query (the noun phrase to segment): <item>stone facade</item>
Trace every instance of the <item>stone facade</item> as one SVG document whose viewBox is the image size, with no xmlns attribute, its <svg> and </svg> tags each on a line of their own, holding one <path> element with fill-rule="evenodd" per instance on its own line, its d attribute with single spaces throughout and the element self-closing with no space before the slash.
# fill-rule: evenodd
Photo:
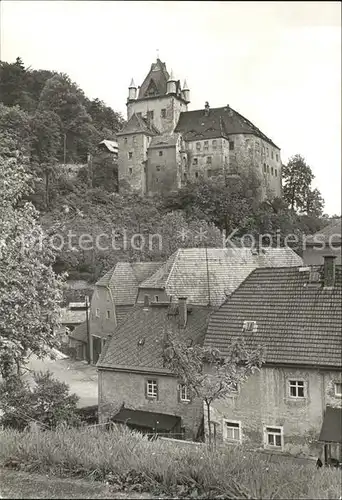
<svg viewBox="0 0 342 500">
<path fill-rule="evenodd" d="M 203 416 L 202 402 L 196 398 L 190 402 L 186 402 L 180 401 L 178 386 L 178 382 L 176 378 L 152 372 L 136 373 L 131 370 L 128 372 L 103 370 L 99 369 L 98 379 L 99 385 L 99 422 L 103 423 L 116 414 L 124 403 L 126 408 L 173 415 L 181 417 L 182 422 L 181 424 L 184 429 L 186 438 L 195 439 L 199 430 Z M 147 399 L 145 393 L 145 386 L 147 378 L 157 380 L 158 386 L 158 399 Z"/>
<path fill-rule="evenodd" d="M 261 197 L 280 197 L 282 193 L 281 184 L 281 166 L 280 149 L 250 122 L 228 106 L 211 110 L 207 102 L 204 110 L 188 111 L 188 105 L 190 101 L 190 92 L 185 81 L 182 90 L 179 82 L 169 75 L 164 64 L 159 59 L 152 66 L 141 87 L 136 87 L 133 80 L 129 88 L 129 96 L 127 102 L 127 124 L 118 136 L 119 150 L 119 185 L 129 186 L 143 195 L 167 192 L 178 189 L 188 181 L 219 175 L 236 174 L 247 165 L 257 173 L 261 181 Z M 151 137 L 162 135 L 173 137 L 180 135 L 179 141 L 171 146 L 165 146 L 162 159 L 151 147 Z M 132 122 L 138 116 L 141 123 L 131 136 Z"/>
<path fill-rule="evenodd" d="M 115 305 L 110 290 L 101 286 L 96 286 L 92 297 L 89 317 L 90 341 L 90 355 L 92 364 L 96 364 L 98 358 L 103 348 L 108 336 L 112 335 L 116 327 Z"/>
<path fill-rule="evenodd" d="M 341 383 L 342 379 L 341 371 L 322 371 L 311 369 L 286 368 L 278 367 L 263 367 L 261 371 L 251 376 L 239 389 L 238 393 L 213 403 L 211 411 L 211 420 L 216 429 L 216 437 L 218 441 L 227 440 L 225 428 L 227 422 L 235 423 L 240 425 L 240 431 L 241 443 L 252 449 L 269 449 L 297 455 L 300 454 L 317 457 L 322 453 L 322 444 L 318 440 L 323 420 L 323 416 L 326 405 L 330 406 L 341 407 L 342 397 L 335 395 L 335 383 Z M 266 427 L 281 429 L 281 447 L 268 446 L 266 440 Z M 290 397 L 289 385 L 290 381 L 304 381 L 304 398 Z M 207 415 L 204 411 L 206 433 L 208 432 Z M 341 454 L 341 448 L 332 451 L 337 455 Z"/>
</svg>

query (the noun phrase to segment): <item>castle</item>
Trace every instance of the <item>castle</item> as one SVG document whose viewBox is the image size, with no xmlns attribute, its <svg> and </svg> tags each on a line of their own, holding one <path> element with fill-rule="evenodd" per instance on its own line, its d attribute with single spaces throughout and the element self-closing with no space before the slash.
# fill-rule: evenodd
<svg viewBox="0 0 342 500">
<path fill-rule="evenodd" d="M 118 162 L 119 186 L 124 185 L 145 195 L 170 192 L 183 186 L 187 181 L 219 175 L 228 176 L 235 175 L 245 166 L 252 167 L 261 179 L 262 196 L 281 196 L 281 165 L 280 150 L 272 141 L 247 119 L 227 105 L 221 108 L 211 109 L 207 101 L 204 109 L 188 111 L 190 100 L 190 91 L 185 80 L 182 88 L 179 80 L 175 79 L 172 72 L 169 74 L 164 63 L 158 57 L 156 62 L 152 64 L 150 70 L 141 86 L 137 87 L 132 78 L 127 103 L 127 121 L 121 132 L 117 134 L 119 150 Z"/>
</svg>

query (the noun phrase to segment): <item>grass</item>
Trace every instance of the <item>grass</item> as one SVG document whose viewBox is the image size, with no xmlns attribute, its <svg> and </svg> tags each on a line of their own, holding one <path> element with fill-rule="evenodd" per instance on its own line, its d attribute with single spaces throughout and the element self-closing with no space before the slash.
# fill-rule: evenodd
<svg viewBox="0 0 342 500">
<path fill-rule="evenodd" d="M 116 429 L 106 432 L 97 428 L 85 428 L 83 429 L 60 429 L 56 431 L 34 432 L 21 432 L 6 430 L 0 433 L 0 466 L 6 466 L 10 459 L 17 461 L 22 471 L 72 478 L 80 478 L 108 483 L 114 490 L 138 493 L 147 492 L 152 495 L 163 494 L 167 496 L 238 499 L 339 499 L 341 492 L 341 471 L 324 468 L 316 470 L 314 462 L 309 464 L 298 463 L 294 460 L 275 461 L 267 461 L 267 455 L 249 452 L 239 447 L 219 447 L 211 451 L 205 446 L 182 446 L 162 440 L 150 441 L 144 436 L 126 429 Z"/>
</svg>

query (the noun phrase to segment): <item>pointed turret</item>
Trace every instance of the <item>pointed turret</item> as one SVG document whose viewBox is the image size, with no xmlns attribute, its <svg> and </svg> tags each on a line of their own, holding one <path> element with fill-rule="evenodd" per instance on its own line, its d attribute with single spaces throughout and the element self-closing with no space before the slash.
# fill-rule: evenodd
<svg viewBox="0 0 342 500">
<path fill-rule="evenodd" d="M 190 102 L 190 91 L 187 84 L 186 80 L 184 80 L 182 91 L 182 96 L 184 100 L 187 104 Z"/>
<path fill-rule="evenodd" d="M 134 82 L 134 79 L 132 78 L 129 88 L 129 93 L 128 100 L 135 100 L 137 97 L 137 88 Z"/>
<path fill-rule="evenodd" d="M 168 80 L 167 83 L 167 94 L 176 94 L 177 90 L 177 82 L 175 78 L 174 77 L 172 69 L 171 70 L 170 75 Z"/>
</svg>

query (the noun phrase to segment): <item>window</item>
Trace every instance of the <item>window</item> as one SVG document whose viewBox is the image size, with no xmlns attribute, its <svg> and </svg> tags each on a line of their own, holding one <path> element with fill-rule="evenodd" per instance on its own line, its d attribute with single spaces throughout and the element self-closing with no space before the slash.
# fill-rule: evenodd
<svg viewBox="0 0 342 500">
<path fill-rule="evenodd" d="M 137 116 L 141 118 L 142 116 L 142 112 L 138 112 L 137 114 L 136 112 Z"/>
<path fill-rule="evenodd" d="M 201 149 L 201 143 L 200 142 L 196 142 L 196 149 L 199 150 Z"/>
<path fill-rule="evenodd" d="M 110 310 L 108 310 L 107 309 L 106 314 L 107 319 L 110 319 Z"/>
<path fill-rule="evenodd" d="M 229 150 L 234 150 L 234 141 L 229 141 Z"/>
<path fill-rule="evenodd" d="M 276 156 L 276 161 L 279 161 L 279 157 L 277 153 Z"/>
<path fill-rule="evenodd" d="M 129 167 L 129 173 L 131 176 L 133 171 L 132 167 Z"/>
<path fill-rule="evenodd" d="M 156 302 L 159 302 L 159 297 L 157 294 L 154 298 L 155 303 Z"/>
<path fill-rule="evenodd" d="M 98 317 L 100 316 L 100 309 L 98 308 L 96 308 L 95 316 Z"/>
<path fill-rule="evenodd" d="M 195 177 L 198 178 L 198 174 L 199 176 L 198 172 L 195 172 Z"/>
<path fill-rule="evenodd" d="M 161 109 L 161 116 L 162 118 L 166 118 L 166 109 L 162 108 L 164 109 Z"/>
<path fill-rule="evenodd" d="M 204 149 L 208 150 L 209 146 L 209 145 L 208 141 L 204 141 Z"/>
<path fill-rule="evenodd" d="M 289 393 L 290 397 L 299 398 L 304 398 L 304 381 L 292 380 L 290 380 L 289 383 Z"/>
<path fill-rule="evenodd" d="M 163 156 L 163 151 L 159 151 L 159 156 Z"/>
<path fill-rule="evenodd" d="M 265 430 L 265 443 L 266 447 L 269 447 L 282 448 L 283 435 L 282 431 L 282 427 L 266 427 Z"/>
<path fill-rule="evenodd" d="M 159 178 L 157 176 L 155 179 L 156 184 L 157 183 L 159 182 Z"/>
<path fill-rule="evenodd" d="M 274 171 L 275 173 L 276 178 L 277 176 L 277 169 L 275 169 Z"/>
<path fill-rule="evenodd" d="M 274 159 L 274 153 L 272 150 L 271 154 L 271 158 Z"/>
<path fill-rule="evenodd" d="M 136 143 L 136 136 L 133 136 L 133 143 Z"/>
<path fill-rule="evenodd" d="M 159 172 L 161 168 L 158 164 L 156 167 L 157 172 L 158 170 Z"/>
<path fill-rule="evenodd" d="M 241 441 L 241 426 L 240 422 L 232 421 L 225 421 L 224 424 L 224 439 L 227 441 L 236 442 L 240 443 Z"/>
<path fill-rule="evenodd" d="M 342 383 L 340 382 L 338 382 L 334 384 L 335 396 L 342 397 Z"/>
<path fill-rule="evenodd" d="M 271 174 L 274 175 L 274 170 L 272 166 L 271 169 Z"/>
<path fill-rule="evenodd" d="M 147 380 L 146 383 L 146 396 L 149 398 L 157 398 L 158 394 L 158 387 L 157 380 Z"/>
<path fill-rule="evenodd" d="M 263 169 L 266 174 L 266 164 L 264 163 L 263 165 Z"/>
<path fill-rule="evenodd" d="M 213 170 L 209 169 L 207 171 L 207 176 L 208 178 L 212 176 L 212 171 Z"/>
<path fill-rule="evenodd" d="M 190 392 L 188 388 L 185 384 L 182 384 L 180 387 L 180 400 L 186 402 L 190 401 Z"/>
<path fill-rule="evenodd" d="M 269 157 L 269 148 L 267 148 L 267 157 Z"/>
<path fill-rule="evenodd" d="M 183 174 L 184 180 L 187 180 L 187 174 L 185 173 Z"/>
<path fill-rule="evenodd" d="M 131 159 L 132 159 L 133 155 L 133 153 L 131 152 L 128 153 L 128 158 Z"/>
<path fill-rule="evenodd" d="M 206 163 L 207 161 L 207 164 L 212 164 L 212 157 L 208 156 L 207 159 Z"/>
<path fill-rule="evenodd" d="M 198 165 L 198 160 L 199 159 L 195 158 L 193 160 L 193 165 Z"/>
<path fill-rule="evenodd" d="M 147 111 L 147 118 L 151 120 L 153 120 L 154 116 L 154 111 Z"/>
<path fill-rule="evenodd" d="M 267 165 L 267 173 L 269 173 L 270 172 L 269 165 Z"/>
<path fill-rule="evenodd" d="M 257 325 L 256 321 L 245 321 L 243 322 L 242 331 L 245 332 L 256 332 L 257 330 Z"/>
<path fill-rule="evenodd" d="M 216 140 L 212 140 L 212 145 L 213 149 L 216 149 L 217 147 L 217 141 Z"/>
<path fill-rule="evenodd" d="M 124 142 L 126 145 L 128 140 L 126 136 L 124 139 Z"/>
</svg>

